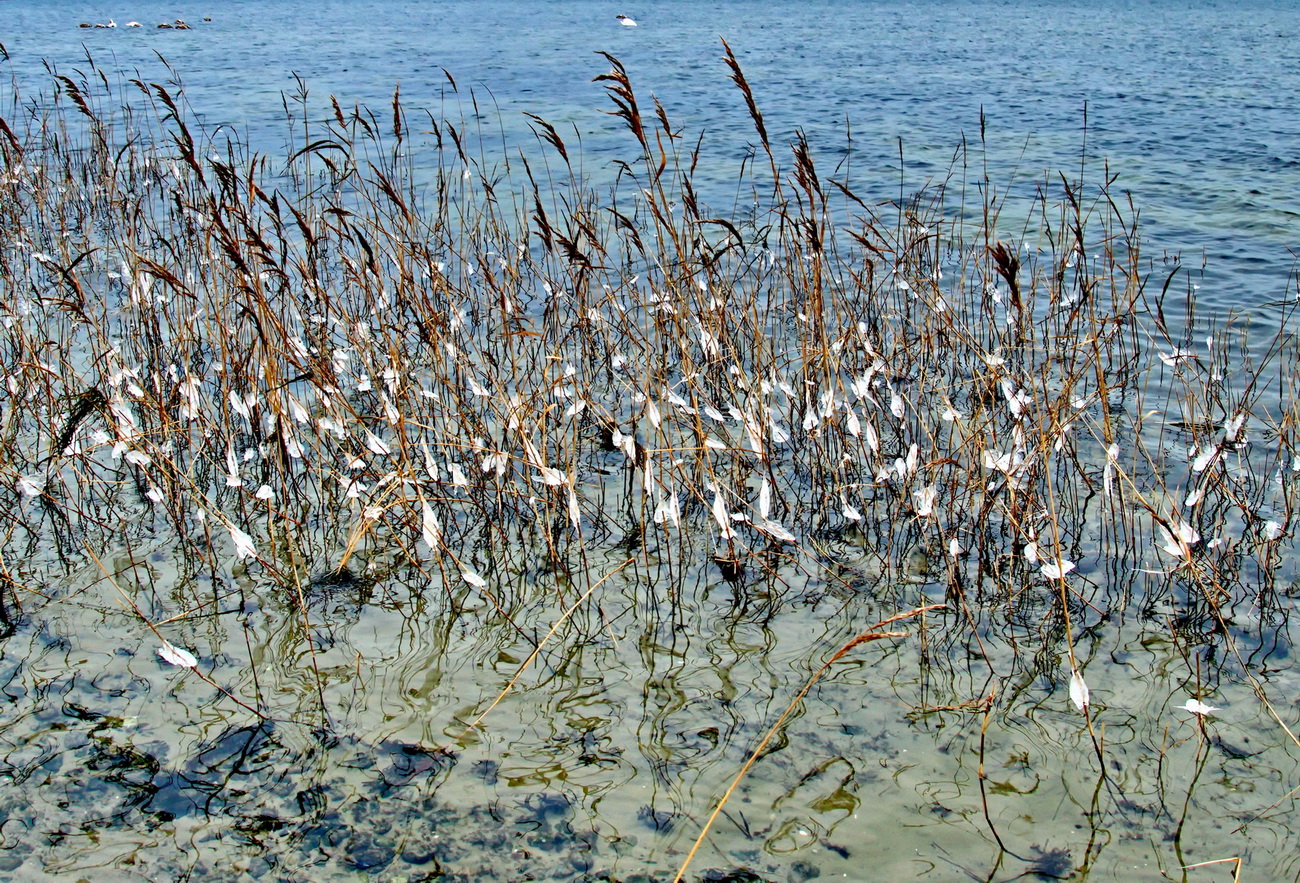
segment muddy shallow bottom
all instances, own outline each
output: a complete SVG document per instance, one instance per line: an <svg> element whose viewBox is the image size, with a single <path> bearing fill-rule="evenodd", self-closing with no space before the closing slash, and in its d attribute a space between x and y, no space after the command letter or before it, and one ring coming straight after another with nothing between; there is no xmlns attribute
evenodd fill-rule
<svg viewBox="0 0 1300 883"><path fill-rule="evenodd" d="M0 865L7 874L97 880L259 878L294 880L670 880L719 796L813 671L864 624L946 593L935 583L874 584L847 542L832 573L805 574L788 564L743 591L702 567L675 597L655 597L656 567L643 559L605 583L473 733L464 727L514 676L533 645L507 626L493 626L480 601L415 582L401 570L375 581L326 581L311 605L319 686L292 607L240 614L232 594L228 614L186 624L203 675L266 713L264 721L155 652L159 641L114 607L113 590L89 571L69 579L64 599L33 609L3 644L3 846ZM1300 775L1294 747L1243 682L1241 663L1276 696L1299 696L1287 620L1243 610L1233 645L1170 608L1092 617L1075 646L1092 697L1087 720L1071 701L1063 649L1051 640L1048 604L1025 604L1022 629L972 631L955 604L906 625L910 636L854 648L812 689L730 799L687 876L709 881L844 879L1222 879L1222 867L1179 873L1178 867L1237 855L1260 878L1295 878L1291 791ZM564 607L535 603L515 619L544 629ZM1194 694L1220 709L1204 719L1175 707ZM163 555L149 568L155 585L171 584ZM1275 708L1294 725L1295 704ZM1272 643L1248 648L1261 628Z"/></svg>

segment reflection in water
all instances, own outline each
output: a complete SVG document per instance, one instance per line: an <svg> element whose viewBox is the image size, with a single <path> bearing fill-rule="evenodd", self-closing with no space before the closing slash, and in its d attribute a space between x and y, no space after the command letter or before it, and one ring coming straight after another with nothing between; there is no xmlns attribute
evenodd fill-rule
<svg viewBox="0 0 1300 883"><path fill-rule="evenodd" d="M642 595L653 572L630 573L575 620L476 731L454 744L466 718L494 696L531 650L531 638L507 627L464 628L465 601L386 575L363 589L383 603L359 604L335 595L329 618L330 642L318 643L319 686L304 674L311 660L273 648L281 642L305 643L291 604L249 617L246 659L216 621L197 626L194 644L221 648L215 673L257 671L234 687L248 699L258 691L266 721L234 708L209 686L158 661L146 637L135 650L120 646L119 614L105 612L97 629L79 629L77 643L50 640L58 618L36 631L30 618L5 646L4 770L6 870L82 874L127 863L148 874L209 877L235 854L246 873L305 880L376 871L420 880L451 872L473 879L634 879L643 869L672 867L698 831L701 817L828 648L875 615L876 601L862 585L846 595L822 593L787 567L774 573L771 604L737 605L730 584L699 576L668 610L648 614ZM837 666L807 697L727 806L704 864L747 869L758 879L860 878L863 860L886 877L960 873L1053 878L1083 866L1108 875L1125 862L1155 863L1168 843L1181 863L1209 858L1206 848L1290 787L1295 767L1269 768L1286 749L1274 726L1229 712L1205 722L1170 710L1198 665L1234 678L1210 631L1148 629L1140 616L1118 628L1088 627L1075 649L1082 660L1109 660L1114 679L1090 678L1105 724L1101 766L1092 739L1067 700L1049 603L1036 621L1028 598L1008 632L985 628L973 644L956 609L931 614L920 639L866 647ZM558 609L535 608L530 622L550 622ZM1043 648L1031 657L1015 652L1022 640ZM1261 646L1256 656L1279 664L1283 657ZM881 596L921 588L880 585ZM331 726L321 729L320 690Z"/></svg>

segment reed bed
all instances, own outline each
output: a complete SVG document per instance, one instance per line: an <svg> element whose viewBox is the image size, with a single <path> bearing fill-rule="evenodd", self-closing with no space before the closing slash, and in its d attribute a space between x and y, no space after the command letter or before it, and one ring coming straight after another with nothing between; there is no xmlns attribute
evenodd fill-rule
<svg viewBox="0 0 1300 883"><path fill-rule="evenodd" d="M1130 611L1165 611L1173 633L1217 633L1227 665L1269 701L1229 624L1249 617L1262 644L1285 602L1300 448L1290 305L1276 334L1262 340L1237 317L1205 329L1178 263L1145 258L1134 209L1116 192L1109 168L1044 177L1029 199L1001 197L963 147L948 176L904 197L881 197L892 184L820 165L813 143L773 144L739 63L724 43L724 61L754 122L753 157L739 168L730 206L708 202L695 178L702 148L685 137L660 101L639 95L617 58L599 78L629 141L603 185L588 181L564 133L534 116L535 143L496 152L461 114L411 113L398 95L379 113L332 98L322 112L305 87L284 101L293 143L275 157L198 126L174 70L166 82L114 81L91 62L73 75L52 70L47 95L9 102L0 115L0 370L4 373L2 595L6 627L44 603L103 603L103 595L61 577L89 564L138 620L140 633L189 668L184 624L219 614L238 619L273 595L301 618L301 652L315 660L327 614L309 600L323 586L403 579L529 639L540 592L567 617L631 574L645 607L667 612L698 578L730 585L739 604L776 605L809 589L872 593L887 614L942 603L916 620L930 664L962 670L973 689L915 709L995 713L1023 670L1046 671L1091 722L1085 658L1075 657L1076 637ZM152 543L170 548L188 588L161 592L113 563ZM276 718L282 711L248 684L229 695L249 714ZM1009 636L1010 657L980 650L991 635ZM316 672L321 723L333 716Z"/></svg>

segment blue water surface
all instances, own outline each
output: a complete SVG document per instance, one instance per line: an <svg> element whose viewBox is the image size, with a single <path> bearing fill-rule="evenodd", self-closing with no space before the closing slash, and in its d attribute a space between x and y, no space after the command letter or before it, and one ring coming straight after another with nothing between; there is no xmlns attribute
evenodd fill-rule
<svg viewBox="0 0 1300 883"><path fill-rule="evenodd" d="M865 192L903 197L947 176L963 144L980 146L982 108L987 153L968 154L967 181L978 181L987 157L994 186L1030 188L1059 169L1099 184L1108 161L1115 194L1139 207L1147 257L1179 256L1195 273L1202 307L1257 310L1286 296L1300 240L1300 32L1300 5L1276 0L1178 3L1131 0L899 2L618 0L417 2L413 0L214 0L66 2L0 0L0 36L22 101L51 89L43 60L62 70L84 68L86 57L119 76L165 82L164 57L179 74L190 103L207 126L231 125L263 152L281 152L292 139L281 102L300 76L320 117L334 94L343 106L368 105L383 120L397 86L417 129L421 110L482 123L484 154L534 142L523 111L543 115L572 143L581 140L582 173L598 180L631 145L594 77L608 70L602 50L623 61L648 111L651 92L691 140L704 133L703 178L718 185L708 196L725 207L730 182L759 139L723 62L721 37L731 44L745 69L778 150L800 130L809 135L824 170L837 167ZM77 25L113 19L118 28L84 29ZM181 17L192 30L157 29ZM621 27L617 13L633 16L639 27Z"/></svg>

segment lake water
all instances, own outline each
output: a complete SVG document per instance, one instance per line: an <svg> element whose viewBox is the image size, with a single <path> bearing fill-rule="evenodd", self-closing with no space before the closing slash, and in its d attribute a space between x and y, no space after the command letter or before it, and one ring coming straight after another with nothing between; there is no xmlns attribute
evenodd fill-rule
<svg viewBox="0 0 1300 883"><path fill-rule="evenodd" d="M178 559L171 536L147 534L109 560L33 569L52 581L23 587L29 611L0 643L0 868L17 879L564 880L670 881L711 808L760 739L828 655L870 623L946 594L925 553L907 579L883 580L869 535L819 539L818 557L781 556L742 589L719 577L711 562L679 572L669 542L634 557L611 536L582 553L596 579L618 571L595 606L581 610L475 734L464 727L516 675L537 640L586 583L541 569L512 574L509 625L464 585L445 588L385 549L365 549L342 576L315 561L301 600L240 564L215 572ZM1181 254L1180 286L1197 286L1202 315L1240 310L1271 333L1290 295L1300 227L1300 8L1290 3L699 2L253 2L99 4L0 0L0 30L19 107L0 86L6 119L51 88L42 60L67 73L90 57L111 76L166 81L160 53L181 76L190 105L209 128L224 126L272 156L300 137L286 126L282 95L305 82L313 114L361 102L384 120L396 85L416 129L417 107L480 124L486 156L537 150L524 111L556 124L594 182L610 180L630 141L595 77L609 69L599 50L620 58L643 97L653 92L691 143L703 132L705 196L725 213L756 136L721 58L720 34L736 51L777 145L805 131L824 170L838 166L875 199L903 198L948 175L962 142L979 145L982 107L991 184L1023 198L1057 168L1095 181L1109 162L1116 194L1132 193L1157 284ZM1005 612L953 608L906 627L927 640L871 643L834 668L799 708L731 800L687 878L723 883L763 880L1229 880L1231 866L1180 867L1243 855L1248 879L1300 880L1293 788L1300 780L1300 752L1271 714L1296 731L1300 680L1293 663L1295 585L1281 579L1253 600L1238 584L1227 620L1189 602L1189 586L1139 569L1112 573L1080 556L1077 652L1093 692L1093 733L1072 704L1049 594L1009 593ZM121 608L112 581L178 631L223 689L262 701L274 723L245 713L193 674L159 661L156 638ZM1209 720L1172 709L1195 693L1224 708ZM221 614L185 619L185 608L221 594ZM986 154L974 150L964 178L979 193ZM978 703L998 689L997 713L985 719ZM1266 684L1271 709L1256 701L1253 685ZM156 29L181 16L192 30ZM118 28L78 29L114 17Z"/></svg>
<svg viewBox="0 0 1300 883"><path fill-rule="evenodd" d="M777 145L803 129L826 165L840 162L851 130L853 181L886 197L900 192L899 140L905 162L900 189L909 193L946 172L963 137L978 143L983 106L995 185L1017 180L1029 188L1045 174L1109 160L1118 194L1131 193L1141 215L1150 257L1181 253L1187 267L1206 270L1199 301L1216 310L1251 309L1284 295L1294 265L1300 205L1300 122L1292 97L1300 92L1300 10L1291 2L966 2L655 2L636 8L609 2L254 2L100 4L2 0L0 38L11 54L9 66L32 91L43 87L41 60L72 68L89 53L109 71L163 80L157 52L181 73L191 103L209 125L234 124L264 150L276 151L287 141L280 97L302 76L323 115L329 93L346 106L360 101L382 116L398 84L407 107L446 111L449 73L464 90L474 89L490 140L528 145L523 111L540 114L567 135L573 125L582 135L587 173L599 178L625 141L594 78L608 69L598 50L622 59L640 92L658 95L676 124L705 137L705 162L717 162L720 200L753 136L748 115L721 62L720 35L735 48ZM158 30L153 25L181 17L195 26L189 31ZM84 30L75 25L112 18L119 28ZM640 23L622 28L613 16L622 9Z"/></svg>

